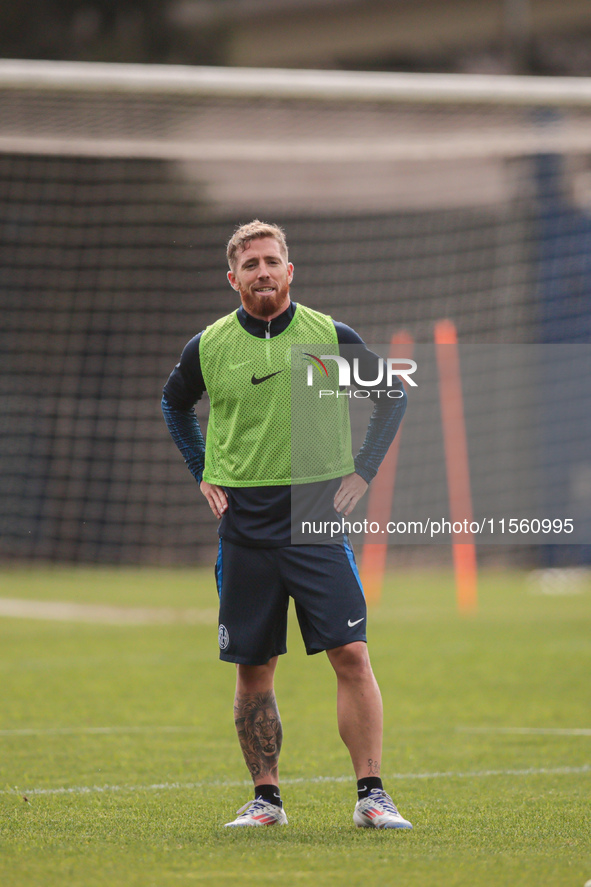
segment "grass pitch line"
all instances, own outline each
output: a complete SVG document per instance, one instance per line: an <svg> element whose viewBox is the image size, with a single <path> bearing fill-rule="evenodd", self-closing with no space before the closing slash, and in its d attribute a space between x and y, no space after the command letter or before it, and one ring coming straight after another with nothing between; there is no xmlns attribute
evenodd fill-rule
<svg viewBox="0 0 591 887"><path fill-rule="evenodd" d="M8 617L73 622L126 625L169 624L197 624L216 625L218 620L218 610L213 609L136 608L51 601L41 601L6 598L0 598L0 616Z"/></svg>
<svg viewBox="0 0 591 887"><path fill-rule="evenodd" d="M16 788L9 790L0 790L0 794L32 796L105 793L114 792L127 792L131 793L148 791L189 790L216 787L221 788L252 787L251 780L234 780L230 781L207 781L183 783L164 783L136 786L113 785L95 786L78 786L23 790ZM591 764L576 767L508 769L460 772L455 771L424 773L406 773L389 774L383 778L387 780L417 780L447 778L459 778L464 779L500 776L572 775L591 774ZM353 775L332 777L326 776L281 779L281 784L286 785L353 782Z"/></svg>
<svg viewBox="0 0 591 887"><path fill-rule="evenodd" d="M181 726L169 725L132 725L124 726L31 728L0 729L0 737L23 736L80 735L88 734L93 735L160 733L188 733L203 730L200 725L185 725ZM460 727L455 728L457 732L468 733L485 733L533 735L552 735L564 737L573 736L591 736L591 728L496 727Z"/></svg>
<svg viewBox="0 0 591 887"><path fill-rule="evenodd" d="M469 733L487 733L527 735L552 735L564 737L569 736L591 736L591 728L559 728L515 727L492 727L460 727L456 728L458 732Z"/></svg>
<svg viewBox="0 0 591 887"><path fill-rule="evenodd" d="M169 726L163 725L161 726L81 727L49 728L21 728L0 730L0 737L23 736L81 735L96 735L158 733L184 733L200 731L203 727L195 726Z"/></svg>

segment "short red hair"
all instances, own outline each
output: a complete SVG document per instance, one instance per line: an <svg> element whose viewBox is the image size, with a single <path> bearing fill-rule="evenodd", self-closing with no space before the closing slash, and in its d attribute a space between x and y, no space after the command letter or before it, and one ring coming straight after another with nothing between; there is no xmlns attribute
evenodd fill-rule
<svg viewBox="0 0 591 887"><path fill-rule="evenodd" d="M236 256L239 250L244 250L250 241L269 237L275 239L287 264L288 260L288 251L285 233L282 228L275 224L263 222L256 219L249 223L239 226L234 233L228 243L227 248L227 257L229 266L231 271L235 273L236 263Z"/></svg>

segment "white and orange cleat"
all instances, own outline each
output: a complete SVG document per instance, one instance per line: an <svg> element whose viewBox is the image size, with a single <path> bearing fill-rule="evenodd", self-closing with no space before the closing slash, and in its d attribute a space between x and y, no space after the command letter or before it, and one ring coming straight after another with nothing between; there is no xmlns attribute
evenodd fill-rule
<svg viewBox="0 0 591 887"><path fill-rule="evenodd" d="M357 802L353 816L354 823L359 827L383 829L412 829L411 823L404 819L398 811L391 798L384 790L375 788L371 790L368 797L363 798Z"/></svg>
<svg viewBox="0 0 591 887"><path fill-rule="evenodd" d="M288 822L287 817L283 808L276 805L265 801L261 797L249 802L237 811L238 815L234 821L225 824L225 827L261 826L282 825L286 825Z"/></svg>

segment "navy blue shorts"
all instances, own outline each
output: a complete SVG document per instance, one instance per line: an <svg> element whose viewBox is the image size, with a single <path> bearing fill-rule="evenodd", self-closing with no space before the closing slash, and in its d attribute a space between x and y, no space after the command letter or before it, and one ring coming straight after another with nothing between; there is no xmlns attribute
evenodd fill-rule
<svg viewBox="0 0 591 887"><path fill-rule="evenodd" d="M349 544L305 545L262 549L242 547L221 539L215 571L220 602L219 631L220 659L250 665L263 665L272 657L286 653L287 617L290 596L294 599L297 617L307 653L312 654L331 649L356 641L366 642L366 604L353 552Z"/></svg>

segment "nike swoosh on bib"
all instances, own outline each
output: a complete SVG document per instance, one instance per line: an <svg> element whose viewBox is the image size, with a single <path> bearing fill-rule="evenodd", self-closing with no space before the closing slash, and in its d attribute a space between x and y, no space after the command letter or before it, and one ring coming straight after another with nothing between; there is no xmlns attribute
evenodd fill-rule
<svg viewBox="0 0 591 887"><path fill-rule="evenodd" d="M254 374L251 379L252 384L255 385L259 384L276 375L284 371L282 369L281 371L277 371L265 376L260 378L256 378Z"/></svg>
<svg viewBox="0 0 591 887"><path fill-rule="evenodd" d="M231 371L237 369L250 363L252 362L249 359L248 361L244 361L236 364L232 364L227 368Z"/></svg>

